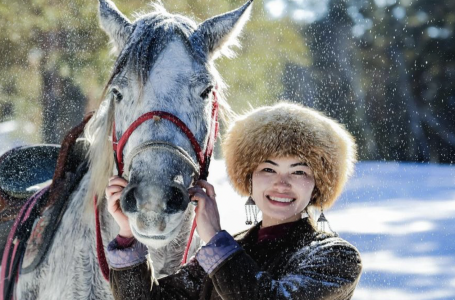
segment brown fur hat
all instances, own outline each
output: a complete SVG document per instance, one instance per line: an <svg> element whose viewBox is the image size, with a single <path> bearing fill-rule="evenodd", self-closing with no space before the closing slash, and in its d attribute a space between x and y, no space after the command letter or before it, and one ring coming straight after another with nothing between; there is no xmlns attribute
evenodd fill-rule
<svg viewBox="0 0 455 300"><path fill-rule="evenodd" d="M222 145L225 158L228 175L235 190L243 196L249 195L249 178L258 165L268 159L275 157L297 156L311 168L315 177L315 187L311 204L320 207L328 208L332 205L340 194L349 177L353 173L354 165L356 161L356 145L353 137L341 124L317 111L300 105L282 102L272 106L261 107L237 118L224 136L224 140Z"/></svg>

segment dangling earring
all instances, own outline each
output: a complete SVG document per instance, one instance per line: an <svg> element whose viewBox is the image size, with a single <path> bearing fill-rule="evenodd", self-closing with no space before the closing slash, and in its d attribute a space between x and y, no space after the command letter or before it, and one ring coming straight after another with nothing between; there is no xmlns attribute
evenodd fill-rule
<svg viewBox="0 0 455 300"><path fill-rule="evenodd" d="M257 215L259 211L258 207L256 206L254 201L252 197L252 182L251 175L249 179L250 187L250 191L249 196L245 204L245 208L246 220L245 224L247 225L251 225L253 224L252 220L254 217L254 222L255 226L258 222L257 219Z"/></svg>
<svg viewBox="0 0 455 300"><path fill-rule="evenodd" d="M320 208L321 212L320 215L317 221L317 225L318 231L323 232L331 233L335 235L335 236L339 236L338 235L335 231L333 231L330 225L323 212L323 208L322 201L321 202Z"/></svg>

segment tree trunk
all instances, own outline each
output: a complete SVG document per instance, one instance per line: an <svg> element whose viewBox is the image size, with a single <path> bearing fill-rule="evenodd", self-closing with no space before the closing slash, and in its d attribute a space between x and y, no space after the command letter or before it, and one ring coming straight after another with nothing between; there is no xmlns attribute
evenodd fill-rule
<svg viewBox="0 0 455 300"><path fill-rule="evenodd" d="M67 77L61 77L56 70L44 70L42 74L43 81L42 100L43 117L42 128L43 140L45 143L60 144L67 132L73 127L80 123L84 115L87 100L81 91L79 87L75 85L71 79Z"/></svg>

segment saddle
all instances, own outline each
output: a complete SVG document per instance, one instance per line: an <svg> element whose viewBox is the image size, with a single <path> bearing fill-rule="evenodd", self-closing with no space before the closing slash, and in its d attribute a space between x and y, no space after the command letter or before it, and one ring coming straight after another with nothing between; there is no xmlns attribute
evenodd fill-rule
<svg viewBox="0 0 455 300"><path fill-rule="evenodd" d="M78 138L92 115L91 113L82 122L68 133L61 146L55 145L44 145L20 147L11 150L0 157L0 250L2 254L0 293L0 299L13 299L14 285L18 276L32 271L42 262L45 257L67 207L69 197L88 170L88 164L86 159L87 145L84 140Z"/></svg>
<svg viewBox="0 0 455 300"><path fill-rule="evenodd" d="M60 146L54 145L41 145L37 146L28 146L15 148L7 152L0 157L0 253L2 254L10 229L14 222L15 218L26 201L29 198L36 192L42 188L49 185L55 170Z"/></svg>

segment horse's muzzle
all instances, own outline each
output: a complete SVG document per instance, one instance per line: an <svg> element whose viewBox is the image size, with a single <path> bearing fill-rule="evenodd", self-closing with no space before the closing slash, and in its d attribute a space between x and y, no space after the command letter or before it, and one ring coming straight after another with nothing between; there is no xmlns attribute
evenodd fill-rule
<svg viewBox="0 0 455 300"><path fill-rule="evenodd" d="M123 192L120 201L122 210L126 213L154 213L167 215L185 211L189 202L189 197L186 188L179 184L172 181L169 185L145 184L142 186L135 184L131 184L126 187Z"/></svg>

